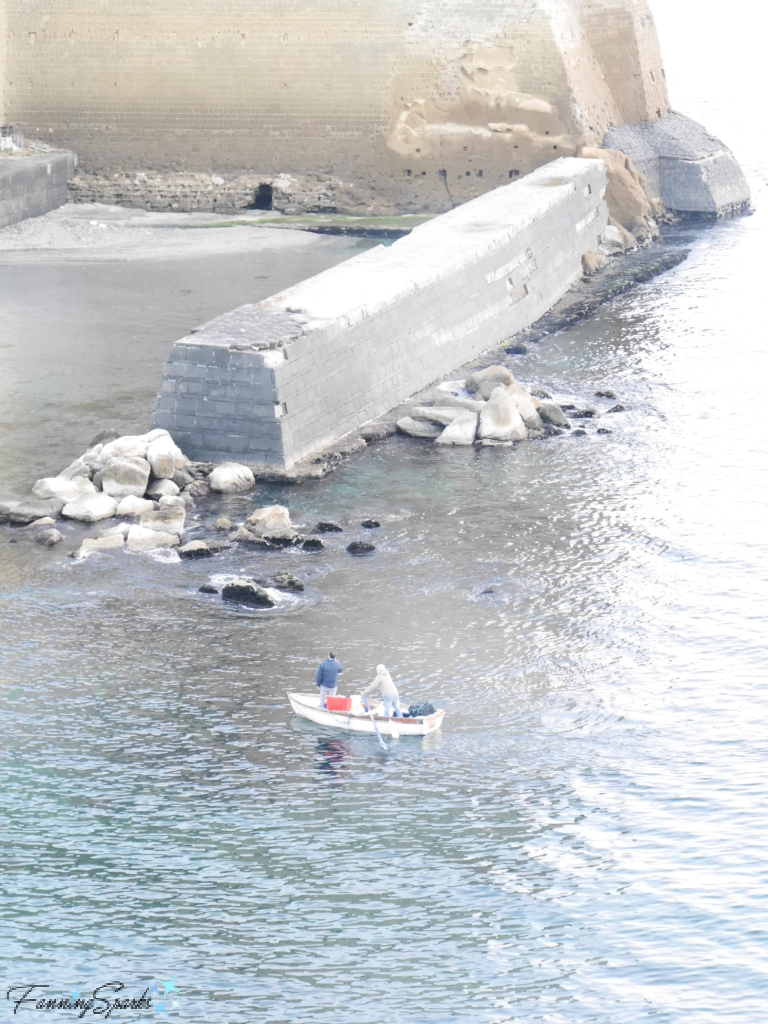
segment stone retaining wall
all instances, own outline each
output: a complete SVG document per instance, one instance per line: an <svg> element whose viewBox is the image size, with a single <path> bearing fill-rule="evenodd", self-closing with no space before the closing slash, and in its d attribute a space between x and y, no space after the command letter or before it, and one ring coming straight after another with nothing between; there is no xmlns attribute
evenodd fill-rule
<svg viewBox="0 0 768 1024"><path fill-rule="evenodd" d="M289 468L408 398L414 393L526 327L546 312L581 274L581 255L596 248L607 222L605 167L602 161L570 158L555 161L513 184L500 188L418 227L390 247L379 246L256 305L243 306L210 322L175 344L166 367L152 425L170 430L178 444L193 458L210 462L230 459Z"/></svg>
<svg viewBox="0 0 768 1024"><path fill-rule="evenodd" d="M0 156L0 229L30 217L38 216L65 204L67 200L67 184L75 169L75 155L69 152L52 152L38 156Z"/></svg>

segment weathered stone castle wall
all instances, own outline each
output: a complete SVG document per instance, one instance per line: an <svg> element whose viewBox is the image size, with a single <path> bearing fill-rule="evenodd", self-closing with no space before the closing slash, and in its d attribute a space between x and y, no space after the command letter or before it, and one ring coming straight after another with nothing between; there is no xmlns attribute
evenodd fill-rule
<svg viewBox="0 0 768 1024"><path fill-rule="evenodd" d="M601 160L560 159L517 183L495 190L421 226L389 247L378 247L253 306L244 306L216 319L173 345L152 425L168 429L185 452L196 459L220 461L233 457L246 462L290 467L522 329L544 314L582 273L581 255L596 248L607 223L605 166Z"/></svg>
<svg viewBox="0 0 768 1024"><path fill-rule="evenodd" d="M574 154L581 143L600 145L607 127L625 120L653 120L669 111L657 39L646 0L318 0L77 0L0 0L7 8L6 118L27 134L77 151L83 175L157 171L306 176L335 181L338 208L376 212L446 210L557 158Z"/></svg>

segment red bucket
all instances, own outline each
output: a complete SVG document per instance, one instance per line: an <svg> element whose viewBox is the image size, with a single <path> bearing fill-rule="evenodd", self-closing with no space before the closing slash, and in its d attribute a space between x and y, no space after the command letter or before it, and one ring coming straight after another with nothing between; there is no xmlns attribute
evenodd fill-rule
<svg viewBox="0 0 768 1024"><path fill-rule="evenodd" d="M347 712L351 711L352 704L352 700L350 697L328 696L326 700L327 709L333 711L340 711Z"/></svg>

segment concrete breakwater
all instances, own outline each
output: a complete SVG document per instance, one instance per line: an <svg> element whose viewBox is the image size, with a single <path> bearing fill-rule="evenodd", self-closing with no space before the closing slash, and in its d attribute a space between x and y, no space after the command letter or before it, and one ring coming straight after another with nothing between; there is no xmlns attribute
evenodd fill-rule
<svg viewBox="0 0 768 1024"><path fill-rule="evenodd" d="M53 151L40 155L0 155L0 229L28 218L44 214L66 204L68 183L75 173L75 157L73 153L64 151Z"/></svg>
<svg viewBox="0 0 768 1024"><path fill-rule="evenodd" d="M601 161L566 158L549 163L520 181L490 192L420 227L390 247L378 247L255 305L245 305L216 319L176 343L167 362L152 427L166 429L193 459L216 462L230 459L289 468L395 406L440 377L498 345L542 316L582 273L582 255L597 248L608 221L605 166Z"/></svg>

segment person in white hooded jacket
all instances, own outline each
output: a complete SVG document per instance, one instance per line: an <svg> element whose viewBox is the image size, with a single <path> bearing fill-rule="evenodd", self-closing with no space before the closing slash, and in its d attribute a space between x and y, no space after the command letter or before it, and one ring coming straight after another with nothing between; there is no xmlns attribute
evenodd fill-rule
<svg viewBox="0 0 768 1024"><path fill-rule="evenodd" d="M373 683L361 692L363 698L379 690L383 699L385 717L403 717L399 704L399 693L385 665L381 664L376 668L377 674ZM368 710L368 702L364 698L364 704Z"/></svg>

